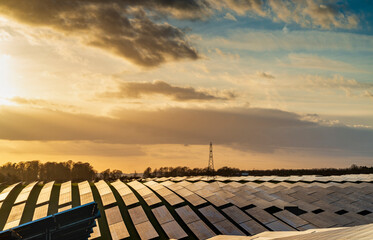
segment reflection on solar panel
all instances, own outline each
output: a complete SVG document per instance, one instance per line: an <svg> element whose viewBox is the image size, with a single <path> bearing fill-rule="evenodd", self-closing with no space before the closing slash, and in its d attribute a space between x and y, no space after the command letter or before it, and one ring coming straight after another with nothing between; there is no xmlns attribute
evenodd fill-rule
<svg viewBox="0 0 373 240"><path fill-rule="evenodd" d="M187 235L183 229L180 226L174 219L168 210L165 206L162 206L152 209L152 211L155 216L157 220L161 225L161 226L166 233L169 238L172 239L180 239L186 237Z"/></svg>
<svg viewBox="0 0 373 240"><path fill-rule="evenodd" d="M34 182L32 183L31 183L24 188L17 197L17 199L16 199L14 204L19 204L17 203L25 202L29 196L30 193L34 187L37 183L38 182Z"/></svg>
<svg viewBox="0 0 373 240"><path fill-rule="evenodd" d="M80 196L80 204L83 205L88 203L94 201L94 200L90 185L87 180L82 182L78 183L78 187ZM96 221L96 225L93 229L93 233L92 233L90 238L88 239L94 239L100 237L101 235L99 227L97 220Z"/></svg>
<svg viewBox="0 0 373 240"><path fill-rule="evenodd" d="M4 227L4 230L18 226L20 222L24 208L25 208L25 203L24 203L17 205L13 206L9 215L6 223Z"/></svg>
<svg viewBox="0 0 373 240"><path fill-rule="evenodd" d="M0 194L0 203L2 203L7 197L12 190L19 184L21 183L16 183L14 184L10 186L9 186L3 190Z"/></svg>
<svg viewBox="0 0 373 240"><path fill-rule="evenodd" d="M124 202L127 206L129 206L133 204L138 203L139 201L135 195L129 187L125 184L119 180L110 184L118 191L122 198Z"/></svg>
<svg viewBox="0 0 373 240"><path fill-rule="evenodd" d="M107 220L111 236L113 240L117 240L129 237L129 234L125 225L119 209L118 206L116 206L105 210L105 213Z"/></svg>
<svg viewBox="0 0 373 240"><path fill-rule="evenodd" d="M246 235L241 231L234 225L228 220L218 211L213 207L211 206L207 206L198 210L219 230L222 234L229 235Z"/></svg>
<svg viewBox="0 0 373 240"><path fill-rule="evenodd" d="M61 185L59 197L59 201L58 205L60 206L71 202L72 200L72 188L71 181L67 181L69 182L62 183Z"/></svg>
<svg viewBox="0 0 373 240"><path fill-rule="evenodd" d="M112 192L112 191L108 185L105 181L102 180L96 183L95 184L99 192L100 196L102 200L103 206L106 206L111 204L116 203L116 200Z"/></svg>
<svg viewBox="0 0 373 240"><path fill-rule="evenodd" d="M0 240L14 240L25 239L70 240L80 240L87 239L89 236L95 223L95 219L100 216L96 203L93 202L67 211L48 216L44 218L12 228L12 229L0 232ZM25 203L18 205L17 206L23 205ZM11 215L17 217L16 215Z"/></svg>
<svg viewBox="0 0 373 240"><path fill-rule="evenodd" d="M140 206L129 209L128 211L134 224L137 231L142 239L151 239L159 236L158 235L158 234L150 222L143 209L141 206Z"/></svg>
<svg viewBox="0 0 373 240"><path fill-rule="evenodd" d="M40 193L37 201L37 205L45 203L49 201L52 189L55 182L53 181L44 185Z"/></svg>
<svg viewBox="0 0 373 240"><path fill-rule="evenodd" d="M48 214L48 209L49 205L47 204L45 204L39 207L36 207L34 212L33 219L34 220L36 220L47 216Z"/></svg>
<svg viewBox="0 0 373 240"><path fill-rule="evenodd" d="M209 238L214 236L215 234L198 216L189 206L185 206L175 209L177 213L187 225L196 236L200 239L204 239Z"/></svg>
<svg viewBox="0 0 373 240"><path fill-rule="evenodd" d="M338 228L314 229L302 231L274 232L264 232L251 237L243 238L249 240L259 239L274 240L304 240L327 239L338 239L361 240L368 240L372 239L373 228L373 224L352 227ZM210 239L211 240L223 240L228 238L235 239L230 236L219 235Z"/></svg>
<svg viewBox="0 0 373 240"><path fill-rule="evenodd" d="M157 182L151 181L144 184L146 185L156 192L161 196L172 206L185 202L173 192Z"/></svg>
<svg viewBox="0 0 373 240"><path fill-rule="evenodd" d="M153 192L144 185L141 183L137 181L133 181L128 184L128 185L135 189L141 196L149 206L151 206L160 203L161 201Z"/></svg>

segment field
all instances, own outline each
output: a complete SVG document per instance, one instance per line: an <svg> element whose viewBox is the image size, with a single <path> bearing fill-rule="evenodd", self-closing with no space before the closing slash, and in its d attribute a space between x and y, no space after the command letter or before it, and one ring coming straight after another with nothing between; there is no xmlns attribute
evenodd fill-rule
<svg viewBox="0 0 373 240"><path fill-rule="evenodd" d="M91 239L167 239L171 238L182 239L205 239L220 235L232 235L249 236L268 231L303 231L308 229L358 226L373 223L373 175L363 174L325 177L305 176L278 177L274 176L256 177L236 177L228 178L218 177L214 178L200 177L187 178L185 177L149 179L125 183L120 181L110 183L103 181L92 183L87 182L75 183L70 182L45 184L36 182L27 184L18 183L10 186L0 185L0 229L7 229L55 213L93 201L97 201L102 217L97 220L98 226L94 230Z"/></svg>

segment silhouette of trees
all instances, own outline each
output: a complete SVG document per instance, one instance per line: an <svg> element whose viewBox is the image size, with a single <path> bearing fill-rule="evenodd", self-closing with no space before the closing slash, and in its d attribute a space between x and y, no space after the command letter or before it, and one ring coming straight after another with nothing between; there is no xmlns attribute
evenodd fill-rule
<svg viewBox="0 0 373 240"><path fill-rule="evenodd" d="M96 170L88 163L68 161L66 162L50 162L42 163L35 160L26 162L12 163L6 163L0 167L0 182L11 183L22 181L26 182L39 181L45 181L43 182L54 181L61 182L70 180L74 182L78 182L86 180L90 181L99 180L113 181L120 179L124 181L138 178L136 171L134 176L123 174L122 170L112 170L108 169L98 174ZM320 175L325 176L351 174L369 174L373 173L373 167L361 166L354 164L347 168L342 168L338 169L334 168L306 169L283 169L261 170L242 170L225 166L215 171L215 175L226 176L236 176L247 175L256 176L275 175L279 176L302 175ZM149 167L144 170L143 177L167 177L211 175L207 168L192 168L179 166L177 167L163 167L153 170Z"/></svg>
<svg viewBox="0 0 373 240"><path fill-rule="evenodd" d="M273 175L280 176L303 175L317 175L328 176L333 175L356 174L366 174L373 173L373 167L359 166L354 164L349 168L342 168L338 169L334 168L307 169L283 169L261 170L241 170L237 168L233 168L225 166L215 171L215 175L224 176L239 176L243 175L260 176ZM211 175L207 168L195 168L191 169L187 167L179 167L181 166L175 168L171 167L163 167L156 169L152 172L150 166L145 170L143 177L165 177L188 176L196 176Z"/></svg>
<svg viewBox="0 0 373 240"><path fill-rule="evenodd" d="M6 182L11 183L21 181L29 182L36 181L55 181L59 182L71 180L76 182L86 180L93 181L96 177L96 172L93 168L89 163L85 163L79 162L75 163L70 160L66 162L51 162L41 163L35 160L36 161L31 161L15 163L7 163L1 166L0 167L0 182Z"/></svg>

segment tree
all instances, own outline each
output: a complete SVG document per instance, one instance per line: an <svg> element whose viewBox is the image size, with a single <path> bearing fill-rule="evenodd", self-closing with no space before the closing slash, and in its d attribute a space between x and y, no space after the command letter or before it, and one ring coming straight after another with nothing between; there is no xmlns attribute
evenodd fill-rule
<svg viewBox="0 0 373 240"><path fill-rule="evenodd" d="M147 168L146 168L143 174L144 179L145 178L147 178L151 177L151 168L149 167Z"/></svg>

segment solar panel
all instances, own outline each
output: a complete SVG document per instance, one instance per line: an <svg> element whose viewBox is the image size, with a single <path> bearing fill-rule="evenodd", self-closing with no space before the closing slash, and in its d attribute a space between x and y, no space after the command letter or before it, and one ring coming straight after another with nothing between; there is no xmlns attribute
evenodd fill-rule
<svg viewBox="0 0 373 240"><path fill-rule="evenodd" d="M63 205L71 202L72 200L72 188L71 181L69 181L61 184L59 199L59 201L58 205Z"/></svg>
<svg viewBox="0 0 373 240"><path fill-rule="evenodd" d="M132 221L135 225L143 222L148 221L148 218L145 213L142 207L143 206L139 206L129 209L128 211L131 217Z"/></svg>
<svg viewBox="0 0 373 240"><path fill-rule="evenodd" d="M9 186L3 190L0 194L0 202L4 201L8 195L16 186L20 184L21 183L16 183L14 184Z"/></svg>
<svg viewBox="0 0 373 240"><path fill-rule="evenodd" d="M118 240L123 239L129 237L129 234L125 225L123 221L122 222L114 223L116 224L109 225L109 229L111 236L113 240Z"/></svg>
<svg viewBox="0 0 373 240"><path fill-rule="evenodd" d="M287 211L279 211L281 212L274 213L274 215L286 223L294 228L299 228L297 227L303 226L309 224L309 222L302 219L291 213Z"/></svg>
<svg viewBox="0 0 373 240"><path fill-rule="evenodd" d="M48 212L49 204L45 204L39 207L36 207L34 212L33 219L34 220L36 220L47 216L48 214Z"/></svg>
<svg viewBox="0 0 373 240"><path fill-rule="evenodd" d="M85 181L78 183L78 187L80 196L80 204L83 205L90 202L94 201L93 195L92 192L90 185L88 181ZM94 239L100 237L101 235L97 219L96 221L96 225L97 226L93 227L93 233L92 233L90 238L88 239Z"/></svg>
<svg viewBox="0 0 373 240"><path fill-rule="evenodd" d="M109 205L113 203L116 203L116 200L110 188L106 182L102 180L100 181L95 183L96 186L101 198L103 206L105 206Z"/></svg>
<svg viewBox="0 0 373 240"><path fill-rule="evenodd" d="M139 207L132 208L128 210L129 213L137 231L142 239L151 239L159 236L150 222L143 209L141 206L137 206Z"/></svg>
<svg viewBox="0 0 373 240"><path fill-rule="evenodd" d="M23 189L22 190L17 197L17 198L14 203L15 204L22 203L20 202L25 202L28 198L30 193L34 187L37 183L38 182L34 182L29 184Z"/></svg>
<svg viewBox="0 0 373 240"><path fill-rule="evenodd" d="M200 220L200 219L196 213L188 206L182 206L184 207L176 208L175 210L177 213L183 220L186 224Z"/></svg>
<svg viewBox="0 0 373 240"><path fill-rule="evenodd" d="M38 205L44 203L48 202L50 199L51 192L54 184L55 183L53 180L52 182L48 182L48 183L44 185L39 194L38 199L36 204Z"/></svg>
<svg viewBox="0 0 373 240"><path fill-rule="evenodd" d="M106 209L105 212L111 235L113 239L120 239L124 238L129 237L129 234L127 229L123 221L123 219L118 206L114 206L114 207Z"/></svg>
<svg viewBox="0 0 373 240"><path fill-rule="evenodd" d="M63 212L64 211L72 208L72 205L69 205L62 207L58 209L58 212Z"/></svg>
<svg viewBox="0 0 373 240"><path fill-rule="evenodd" d="M216 235L203 221L200 220L187 224L188 226L191 230L197 237L199 239L205 239L210 238Z"/></svg>
<svg viewBox="0 0 373 240"><path fill-rule="evenodd" d="M280 221L276 221L272 222L265 225L271 229L271 230L276 231L294 231L294 228L291 227Z"/></svg>
<svg viewBox="0 0 373 240"><path fill-rule="evenodd" d="M149 221L148 221L137 224L136 223L135 227L140 236L141 239L151 239L155 238L159 236L158 234L152 225Z"/></svg>
<svg viewBox="0 0 373 240"><path fill-rule="evenodd" d="M168 210L165 206L162 206L152 209L152 211L157 220L161 225L161 226L169 238L174 239L178 239L186 237L187 235L183 229L180 226L174 219Z"/></svg>
<svg viewBox="0 0 373 240"><path fill-rule="evenodd" d="M231 207L224 208L223 211L238 224L251 220L251 218L241 210L235 206L231 206Z"/></svg>
<svg viewBox="0 0 373 240"><path fill-rule="evenodd" d="M165 223L161 224L162 227L165 232L170 239L180 239L184 238L188 236L185 232L176 221L172 221Z"/></svg>
<svg viewBox="0 0 373 240"><path fill-rule="evenodd" d="M226 220L226 218L218 211L215 208L211 206L207 206L205 207L199 209L199 210L212 224Z"/></svg>
<svg viewBox="0 0 373 240"><path fill-rule="evenodd" d="M202 204L206 203L206 201L204 199L193 193L193 194L185 196L183 197L194 206L198 206Z"/></svg>
<svg viewBox="0 0 373 240"><path fill-rule="evenodd" d="M211 195L213 196L206 197L206 200L213 204L214 205L218 207L220 207L229 203L229 202L225 200L219 196L215 195Z"/></svg>
<svg viewBox="0 0 373 240"><path fill-rule="evenodd" d="M224 220L216 223L214 225L222 234L227 235L232 235L245 236L245 234L235 226L228 220Z"/></svg>
<svg viewBox="0 0 373 240"><path fill-rule="evenodd" d="M253 208L251 208L246 210L246 212L250 214L252 217L256 219L263 224L266 225L269 223L276 221L277 219L273 216L267 212L257 207Z"/></svg>
<svg viewBox="0 0 373 240"><path fill-rule="evenodd" d="M162 224L169 222L174 220L174 219L168 210L165 206L162 206L152 209L152 211L156 218L159 223Z"/></svg>
<svg viewBox="0 0 373 240"><path fill-rule="evenodd" d="M119 180L118 180L115 182L111 183L111 184L118 192L121 196L124 202L127 206L129 206L133 204L138 203L139 201L130 188L125 184Z"/></svg>
<svg viewBox="0 0 373 240"><path fill-rule="evenodd" d="M5 225L4 228L4 230L18 226L20 222L24 209L26 204L24 203L21 204L13 206L11 210Z"/></svg>
<svg viewBox="0 0 373 240"><path fill-rule="evenodd" d="M239 225L252 235L258 234L258 233L262 232L267 231L267 229L255 221L254 220L251 220L244 222Z"/></svg>
<svg viewBox="0 0 373 240"><path fill-rule="evenodd" d="M160 203L161 201L153 192L144 185L141 183L137 181L133 181L127 184L129 185L137 191L148 205L151 206Z"/></svg>

